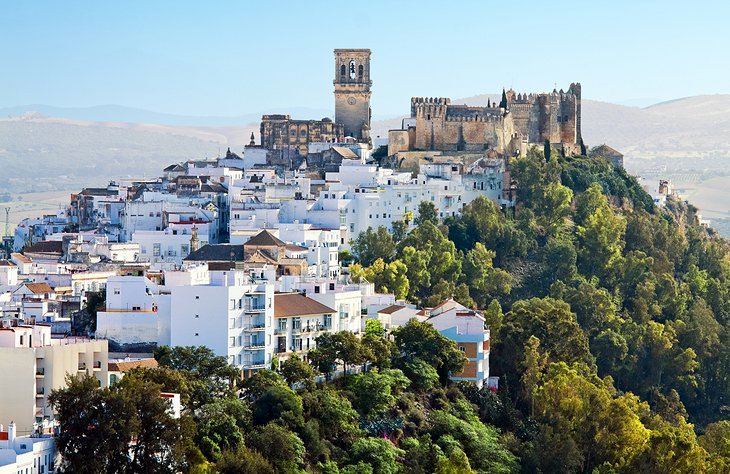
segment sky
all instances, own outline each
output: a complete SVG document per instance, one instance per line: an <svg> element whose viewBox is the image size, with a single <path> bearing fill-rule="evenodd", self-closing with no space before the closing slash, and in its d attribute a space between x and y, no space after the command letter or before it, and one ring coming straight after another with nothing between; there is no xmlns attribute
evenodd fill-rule
<svg viewBox="0 0 730 474"><path fill-rule="evenodd" d="M217 1L23 1L0 0L0 108L37 103L68 108L112 104L182 115L233 116L279 108L300 107L333 110L333 48L371 48L372 110L376 119L409 113L410 96L439 96L457 98L501 91L503 87L531 93L567 88L571 82L581 81L584 98L620 103L645 103L703 94L730 93L730 1L621 1L454 1L255 1L251 2Z"/></svg>

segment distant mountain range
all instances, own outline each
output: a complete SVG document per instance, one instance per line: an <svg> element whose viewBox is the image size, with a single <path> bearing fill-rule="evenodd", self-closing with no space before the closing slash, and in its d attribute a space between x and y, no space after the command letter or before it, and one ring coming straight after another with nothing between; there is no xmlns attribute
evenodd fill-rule
<svg viewBox="0 0 730 474"><path fill-rule="evenodd" d="M0 108L0 118L8 118L19 117L29 113L36 113L49 118L60 118L96 122L119 122L182 126L214 127L237 126L244 124L258 123L264 114L275 114L279 113L288 114L295 118L320 118L333 115L330 110L298 107L287 109L273 109L257 113L250 113L237 116L190 116L161 113L137 108L115 105L103 105L88 107L60 107L37 104Z"/></svg>
<svg viewBox="0 0 730 474"><path fill-rule="evenodd" d="M98 185L116 177L158 175L163 167L171 163L217 156L229 147L239 153L249 141L251 133L259 140L258 125L262 113L246 114L235 117L187 117L113 105L81 108L66 108L32 105L0 109L0 165L4 171L0 176L0 186L9 191L74 189L86 185ZM673 168L727 170L730 157L730 94L682 98L641 108L587 100L583 101L583 137L589 147L606 143L624 153L629 170L661 166ZM289 111L273 110L265 113L288 113L296 118L319 118L332 115L331 111L293 107ZM400 127L402 117L373 121L371 135L385 137L389 129ZM474 105L485 105L488 99L499 99L496 94L470 97L452 101Z"/></svg>

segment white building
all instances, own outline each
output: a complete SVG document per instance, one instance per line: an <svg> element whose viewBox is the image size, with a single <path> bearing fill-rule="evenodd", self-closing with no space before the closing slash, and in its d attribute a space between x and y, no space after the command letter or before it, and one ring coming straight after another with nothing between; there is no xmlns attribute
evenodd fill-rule
<svg viewBox="0 0 730 474"><path fill-rule="evenodd" d="M464 369L461 373L451 375L452 380L465 380L473 382L480 388L489 382L490 330L485 327L485 318L478 312L467 308L453 300L449 299L433 308L425 309L428 316L427 322L433 325L441 334L455 342L459 350L463 352L467 359Z"/></svg>
<svg viewBox="0 0 730 474"><path fill-rule="evenodd" d="M244 370L251 370L270 366L273 353L273 343L274 285L270 283L251 284L249 274L239 270L210 272L210 282L206 284L199 284L187 286L175 286L171 288L171 346L207 346L217 355L225 357L232 364Z"/></svg>
<svg viewBox="0 0 730 474"><path fill-rule="evenodd" d="M140 349L145 347L152 348L157 346L170 344L171 298L169 294L162 294L158 286L147 278L138 276L117 276L109 279L107 283L107 300L105 310L97 312L97 327L96 336L101 338L108 339L114 350L122 352L132 348Z"/></svg>
<svg viewBox="0 0 730 474"><path fill-rule="evenodd" d="M17 425L11 421L6 430L0 425L0 474L53 474L57 461L57 455L54 438L49 434L32 436L24 435L19 435Z"/></svg>

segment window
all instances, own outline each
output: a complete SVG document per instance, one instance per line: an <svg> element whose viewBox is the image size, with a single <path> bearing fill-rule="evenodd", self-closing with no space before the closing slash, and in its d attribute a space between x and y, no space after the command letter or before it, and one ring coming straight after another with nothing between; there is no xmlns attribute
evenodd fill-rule
<svg viewBox="0 0 730 474"><path fill-rule="evenodd" d="M194 318L197 319L199 319L199 314L195 314Z"/></svg>
<svg viewBox="0 0 730 474"><path fill-rule="evenodd" d="M330 291L334 291L335 289L335 283L330 283L329 285L329 289Z"/></svg>
<svg viewBox="0 0 730 474"><path fill-rule="evenodd" d="M198 334L197 332L193 334L197 337L199 336L199 333Z"/></svg>
<svg viewBox="0 0 730 474"><path fill-rule="evenodd" d="M358 68L358 75L360 79L362 79L364 74L364 67L363 65L359 65Z"/></svg>
<svg viewBox="0 0 730 474"><path fill-rule="evenodd" d="M230 302L230 308L228 309L235 310L236 308L236 299L231 299Z"/></svg>
<svg viewBox="0 0 730 474"><path fill-rule="evenodd" d="M292 318L292 328L295 330L299 330L301 327L301 320L299 317L296 317Z"/></svg>
<svg viewBox="0 0 730 474"><path fill-rule="evenodd" d="M153 256L158 257L160 256L161 252L161 244L159 243L154 243L153 246Z"/></svg>
<svg viewBox="0 0 730 474"><path fill-rule="evenodd" d="M235 318L230 318L229 321L229 329L234 329L235 327Z"/></svg>
<svg viewBox="0 0 730 474"><path fill-rule="evenodd" d="M465 346L458 346L459 351L464 352L465 352Z"/></svg>
<svg viewBox="0 0 730 474"><path fill-rule="evenodd" d="M132 306L132 311L141 311L141 307L139 306Z"/></svg>
<svg viewBox="0 0 730 474"><path fill-rule="evenodd" d="M341 76L345 76L346 74L346 68L345 64L342 64L340 67L340 74Z"/></svg>
<svg viewBox="0 0 730 474"><path fill-rule="evenodd" d="M236 343L236 338L234 337L230 337L229 340L229 346L231 347L235 347Z"/></svg>
<svg viewBox="0 0 730 474"><path fill-rule="evenodd" d="M121 293L119 288L114 288L113 290L113 294L115 295L119 295Z"/></svg>
<svg viewBox="0 0 730 474"><path fill-rule="evenodd" d="M315 294L319 294L320 292L320 286L318 285L317 284L314 288L314 292Z"/></svg>
<svg viewBox="0 0 730 474"><path fill-rule="evenodd" d="M195 297L196 300L199 300L200 297L197 295Z"/></svg>
<svg viewBox="0 0 730 474"><path fill-rule="evenodd" d="M278 321L278 327L279 331L285 331L287 328L287 319L285 318L280 318Z"/></svg>

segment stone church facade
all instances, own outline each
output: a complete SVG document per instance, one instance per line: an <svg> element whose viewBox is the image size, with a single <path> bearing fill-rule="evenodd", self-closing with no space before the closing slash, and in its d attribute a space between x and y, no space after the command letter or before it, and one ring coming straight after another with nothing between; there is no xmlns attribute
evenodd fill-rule
<svg viewBox="0 0 730 474"><path fill-rule="evenodd" d="M324 118L320 120L294 120L288 115L263 115L260 127L261 146L269 150L276 150L281 154L286 156L290 154L307 156L309 143L325 142L340 143L351 142L370 143L370 122L371 118L370 99L371 95L370 62L371 51L367 49L335 49L335 76L334 80L335 110L335 120Z"/></svg>

